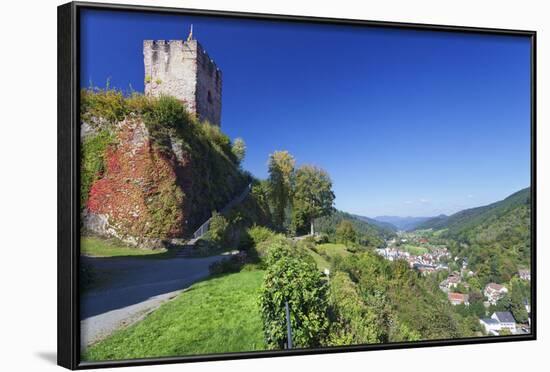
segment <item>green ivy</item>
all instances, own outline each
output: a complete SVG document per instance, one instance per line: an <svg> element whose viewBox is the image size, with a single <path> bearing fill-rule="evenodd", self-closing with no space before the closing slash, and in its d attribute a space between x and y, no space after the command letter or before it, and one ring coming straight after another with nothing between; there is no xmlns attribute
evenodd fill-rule
<svg viewBox="0 0 550 372"><path fill-rule="evenodd" d="M81 144L81 183L80 202L81 208L85 207L87 202L92 184L99 179L105 170L105 157L107 148L113 141L114 137L108 129L104 129L95 135L93 135L84 139Z"/></svg>

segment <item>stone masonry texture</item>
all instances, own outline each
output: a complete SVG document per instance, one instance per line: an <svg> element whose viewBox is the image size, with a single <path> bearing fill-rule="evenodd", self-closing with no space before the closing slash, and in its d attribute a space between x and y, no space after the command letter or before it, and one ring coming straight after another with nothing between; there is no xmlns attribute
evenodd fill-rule
<svg viewBox="0 0 550 372"><path fill-rule="evenodd" d="M173 96L181 101L186 107L188 111L196 115L202 121L206 121L216 125L221 125L222 72L197 41L192 39L187 41L177 40L166 41L162 40L145 40L143 44L145 75L145 94L154 96L167 95Z"/></svg>

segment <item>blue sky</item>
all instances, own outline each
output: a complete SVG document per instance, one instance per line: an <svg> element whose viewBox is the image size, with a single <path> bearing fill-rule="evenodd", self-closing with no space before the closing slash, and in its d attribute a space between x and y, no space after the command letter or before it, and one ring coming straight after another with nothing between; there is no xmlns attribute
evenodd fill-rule
<svg viewBox="0 0 550 372"><path fill-rule="evenodd" d="M112 87L143 91L144 74L142 44L144 39L185 39L192 22L195 36L223 71L222 130L232 138L243 137L249 148L243 166L259 178L267 177L267 156L275 150L287 150L295 156L298 164L314 164L327 170L333 180L337 208L366 216L388 215L425 216L449 213L499 200L530 184L530 40L526 37L500 36L297 23L206 17L85 10L81 17L81 86L104 86L108 78Z"/></svg>

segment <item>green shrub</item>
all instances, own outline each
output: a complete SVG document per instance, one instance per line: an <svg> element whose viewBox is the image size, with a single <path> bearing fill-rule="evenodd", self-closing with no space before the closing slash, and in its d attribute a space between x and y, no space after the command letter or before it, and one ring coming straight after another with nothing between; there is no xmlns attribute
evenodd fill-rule
<svg viewBox="0 0 550 372"><path fill-rule="evenodd" d="M329 242L329 238L328 234L324 233L319 234L315 235L314 239L316 244L325 244Z"/></svg>
<svg viewBox="0 0 550 372"><path fill-rule="evenodd" d="M86 122L94 127L98 119L103 119L109 124L114 124L124 119L124 118L128 112L125 102L125 98L123 94L120 90L104 89L106 90L89 88L91 89L83 89L81 92L80 106L81 120Z"/></svg>
<svg viewBox="0 0 550 372"><path fill-rule="evenodd" d="M162 96L157 99L149 101L144 108L143 113L144 122L153 140L154 145L161 150L165 151L169 151L171 147L171 140L170 135L177 131L185 131L191 124L191 119L185 108L178 99L170 96Z"/></svg>
<svg viewBox="0 0 550 372"><path fill-rule="evenodd" d="M266 227L255 225L251 227L246 229L241 233L238 245L239 249L248 251L248 252L259 258L257 247L261 245L265 242L271 239L275 236L275 233ZM263 253L262 257L266 255Z"/></svg>
<svg viewBox="0 0 550 372"><path fill-rule="evenodd" d="M328 316L327 285L314 263L305 260L297 254L295 249L285 240L279 239L272 242L266 262L268 264L260 295L260 305L266 342L271 349L282 349L287 342L287 332L285 308L285 302L288 302L290 310L290 320L293 338L293 345L298 348L317 347L325 344L329 326Z"/></svg>
<svg viewBox="0 0 550 372"><path fill-rule="evenodd" d="M231 148L232 152L236 159L239 164L241 164L244 159L246 152L246 145L243 139L241 138L236 138L233 142Z"/></svg>
<svg viewBox="0 0 550 372"><path fill-rule="evenodd" d="M266 227L260 226L254 226L248 229L248 233L252 240L255 246L256 245L266 241L274 237L276 235L273 231Z"/></svg>
<svg viewBox="0 0 550 372"><path fill-rule="evenodd" d="M236 256L232 256L229 258L223 259L210 265L209 270L211 274L217 275L222 274L239 272L243 265L243 261Z"/></svg>
<svg viewBox="0 0 550 372"><path fill-rule="evenodd" d="M288 244L285 236L281 234L275 234L267 240L257 243L254 247L258 257L261 259L266 259L268 256L271 249L281 244Z"/></svg>
<svg viewBox="0 0 550 372"><path fill-rule="evenodd" d="M378 343L384 341L384 330L379 327L380 322L379 317L383 314L379 314L372 308L368 307L361 297L356 285L345 272L336 272L331 279L330 284L330 300L331 316L332 320L331 324L330 339L329 343L334 346L355 344L372 343Z"/></svg>
<svg viewBox="0 0 550 372"><path fill-rule="evenodd" d="M221 131L220 127L212 124L206 121L201 123L200 128L203 133L209 141L219 148L224 154L230 158L232 162L237 163L237 159L234 154L232 150L231 142L229 137Z"/></svg>
<svg viewBox="0 0 550 372"><path fill-rule="evenodd" d="M226 244L228 239L228 232L229 224L226 218L222 215L216 212L214 212L210 221L209 229L207 235L209 239L218 245L222 246Z"/></svg>

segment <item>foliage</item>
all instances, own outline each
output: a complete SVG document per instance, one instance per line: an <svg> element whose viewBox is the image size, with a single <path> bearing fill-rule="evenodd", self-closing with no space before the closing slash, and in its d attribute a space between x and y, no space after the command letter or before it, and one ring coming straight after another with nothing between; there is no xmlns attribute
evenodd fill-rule
<svg viewBox="0 0 550 372"><path fill-rule="evenodd" d="M327 285L312 260L308 260L294 249L284 240L279 240L270 248L267 259L268 268L265 275L260 297L260 309L264 327L264 332L267 345L272 349L282 349L287 342L287 333L285 309L285 302L288 302L290 309L290 320L293 338L293 345L298 348L317 347L324 344L327 336L329 324L328 313Z"/></svg>
<svg viewBox="0 0 550 372"><path fill-rule="evenodd" d="M216 212L215 211L212 215L210 222L209 229L207 234L208 238L216 244L222 246L227 243L228 237L228 232L229 224L226 218L222 215Z"/></svg>
<svg viewBox="0 0 550 372"><path fill-rule="evenodd" d="M350 278L348 274L341 272L337 272L331 279L330 283L329 300L331 312L331 322L329 344L334 346L384 342L388 332L388 319L383 319L388 313L373 306L368 306L360 295L356 285Z"/></svg>
<svg viewBox="0 0 550 372"><path fill-rule="evenodd" d="M270 199L273 205L273 215L275 223L278 227L282 227L284 222L286 208L290 206L294 175L295 159L286 151L276 151L270 155L268 164L270 195Z"/></svg>
<svg viewBox="0 0 550 372"><path fill-rule="evenodd" d="M314 221L316 233L327 234L329 241L336 242L338 241L336 230L338 226L343 220L347 220L351 222L355 231L357 236L356 240L358 244L368 247L377 248L383 245L385 239L395 236L395 233L371 224L349 214L341 211L336 210L329 216L318 218Z"/></svg>
<svg viewBox="0 0 550 372"><path fill-rule="evenodd" d="M232 147L231 149L238 163L241 164L245 157L246 153L246 145L243 139L241 138L236 138L233 142Z"/></svg>
<svg viewBox="0 0 550 372"><path fill-rule="evenodd" d="M157 99L152 98L147 101L146 105L142 107L142 117L156 148L165 153L169 153L172 148L172 141L176 133L190 132L190 128L193 124L193 119L179 100L170 96L162 96Z"/></svg>
<svg viewBox="0 0 550 372"><path fill-rule="evenodd" d="M329 238L328 234L324 233L322 233L314 235L314 242L317 244L324 244L329 242Z"/></svg>
<svg viewBox="0 0 550 372"><path fill-rule="evenodd" d="M267 349L263 339L262 324L257 299L263 276L263 271L243 271L238 273L212 278L194 285L173 300L168 302L136 324L120 329L104 340L90 347L83 355L83 359L89 361L99 361L154 357L162 357L234 352L246 352Z"/></svg>
<svg viewBox="0 0 550 372"><path fill-rule="evenodd" d="M438 236L447 240L452 254L468 258L469 268L476 272L481 284L485 285L489 282L506 283L516 274L519 267L529 267L531 254L531 207L530 188L526 188L509 196L504 200L481 207L464 210L443 219L428 221L418 228L430 227L443 229Z"/></svg>
<svg viewBox="0 0 550 372"><path fill-rule="evenodd" d="M371 252L364 252L357 254L349 255L334 261L334 270L341 271L347 273L352 281L356 283L362 298L379 298L380 302L389 306L387 319L392 321L386 335L388 341L398 341L412 339L444 339L462 337L461 317L453 311L452 307L437 286L437 282L431 282L429 278L425 278L410 268L406 262L401 260L390 262Z"/></svg>
<svg viewBox="0 0 550 372"><path fill-rule="evenodd" d="M237 159L232 151L229 137L222 133L219 127L205 122L200 122L186 111L181 102L172 97L150 97L135 93L126 98L121 91L111 90L88 89L82 91L81 108L82 120L92 126L97 133L105 133L114 138L120 135L117 127L113 125L129 118L135 121L142 121L146 127L155 151L153 155L157 163L162 162L169 164L176 173L165 179L166 183L146 196L147 208L153 217L147 221L152 225L137 226L144 221L136 221L136 226L131 226L129 230L144 231L149 235L162 236L169 227L179 223L175 211L180 215L184 207L188 229L192 231L209 218L211 210L219 210L243 190L251 180L250 176L242 172L237 165ZM91 159L98 163L89 165L90 172L84 174L82 197L86 200L91 186L101 174L101 155L105 156L105 146L87 156L83 154L84 159ZM124 156L120 148L118 154L114 152L120 162ZM144 170L146 174L159 173L153 168ZM182 168L175 168L176 153ZM96 190L105 193L112 191L108 188ZM88 146L84 143L83 150L94 146ZM111 176L116 179L117 174ZM175 176L175 180L169 178Z"/></svg>
<svg viewBox="0 0 550 372"><path fill-rule="evenodd" d="M324 257L331 261L338 257L342 257L346 256L350 254L350 252L347 246L343 244L339 243L323 243L325 244L320 244L316 246L316 250Z"/></svg>
<svg viewBox="0 0 550 372"><path fill-rule="evenodd" d="M516 277L515 277L509 282L510 293L507 295L496 304L500 311L510 311L518 323L527 323L529 315L525 307L525 302L530 303L530 284Z"/></svg>
<svg viewBox="0 0 550 372"><path fill-rule="evenodd" d="M251 232L251 228L255 227L269 229L273 224L268 199L268 194L266 190L266 181L254 181L252 184L252 189L246 198L240 203L232 208L227 214L228 219L230 223L230 234L232 242L241 249L249 250L253 249L258 242L255 242L253 237L249 236ZM252 233L257 232L253 228Z"/></svg>
<svg viewBox="0 0 550 372"><path fill-rule="evenodd" d="M356 242L357 235L353 225L350 220L342 220L338 225L336 231L336 235L338 239L341 243L348 244L352 244Z"/></svg>
<svg viewBox="0 0 550 372"><path fill-rule="evenodd" d="M91 127L102 129L101 126L111 126L122 120L128 113L128 109L125 103L125 98L123 94L120 90L90 88L81 90L80 109L81 121L88 123Z"/></svg>
<svg viewBox="0 0 550 372"><path fill-rule="evenodd" d="M83 140L81 144L81 161L80 198L80 205L83 210L85 208L89 195L90 190L94 182L100 178L105 170L106 150L113 142L113 136L110 131L103 129L96 134L88 137Z"/></svg>
<svg viewBox="0 0 550 372"><path fill-rule="evenodd" d="M293 225L296 232L305 225L312 224L314 219L331 214L335 197L332 187L332 182L327 172L317 167L306 165L300 167L295 174L295 180L294 191L292 196L293 202Z"/></svg>
<svg viewBox="0 0 550 372"><path fill-rule="evenodd" d="M273 231L266 227L260 226L256 226L256 225L248 229L248 233L252 241L255 246L268 240L274 237L275 233Z"/></svg>
<svg viewBox="0 0 550 372"><path fill-rule="evenodd" d="M209 266L209 270L211 274L216 275L239 272L242 268L246 260L238 256L231 256L231 257L215 262Z"/></svg>

